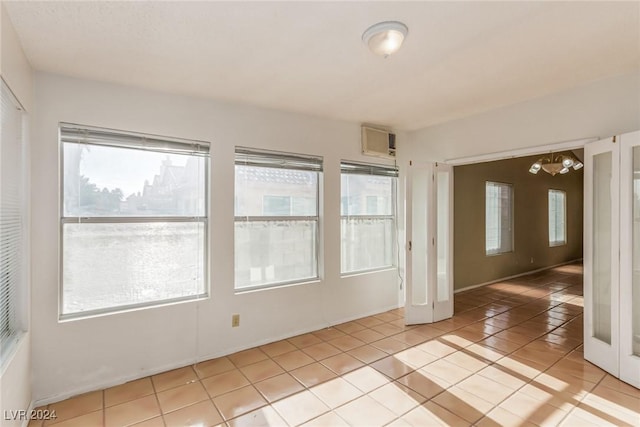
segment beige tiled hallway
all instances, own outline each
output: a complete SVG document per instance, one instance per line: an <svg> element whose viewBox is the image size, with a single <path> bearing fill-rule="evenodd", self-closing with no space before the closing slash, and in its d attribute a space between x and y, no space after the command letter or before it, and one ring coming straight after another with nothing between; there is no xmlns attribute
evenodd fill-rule
<svg viewBox="0 0 640 427"><path fill-rule="evenodd" d="M216 426L296 426L407 426L454 425L502 426L564 425L569 426L640 425L640 391L615 379L582 359L582 265L572 265L456 294L455 317L435 324L410 327L404 326L402 308L238 353L49 405L48 410L57 410L57 426Z"/></svg>

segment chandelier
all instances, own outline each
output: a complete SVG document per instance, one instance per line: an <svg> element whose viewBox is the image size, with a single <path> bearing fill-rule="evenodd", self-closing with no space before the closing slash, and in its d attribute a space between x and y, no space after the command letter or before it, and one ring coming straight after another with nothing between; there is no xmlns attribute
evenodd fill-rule
<svg viewBox="0 0 640 427"><path fill-rule="evenodd" d="M569 172L571 167L572 168L577 171L583 167L583 163L573 157L561 154L554 155L553 153L548 157L541 158L531 165L529 172L536 175L541 169L553 176L557 174L565 174Z"/></svg>

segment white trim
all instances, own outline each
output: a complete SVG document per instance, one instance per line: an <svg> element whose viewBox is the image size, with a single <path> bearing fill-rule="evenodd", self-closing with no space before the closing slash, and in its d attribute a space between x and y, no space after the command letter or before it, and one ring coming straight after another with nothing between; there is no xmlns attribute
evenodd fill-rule
<svg viewBox="0 0 640 427"><path fill-rule="evenodd" d="M582 139L555 143L519 149L491 153L480 155L448 159L444 162L453 166L462 165L492 161L508 159L546 153L554 151L562 151L582 148L587 144L599 140L599 137L592 137Z"/></svg>
<svg viewBox="0 0 640 427"><path fill-rule="evenodd" d="M463 288L454 290L454 293L457 293L465 291L474 289L506 280L508 280L528 275L543 271L552 269L557 267L574 263L584 260L580 258L549 266L543 267L538 269L532 270L514 275L501 278L485 282L475 285L468 286Z"/></svg>
<svg viewBox="0 0 640 427"><path fill-rule="evenodd" d="M153 369L144 369L134 374L117 377L95 384L87 385L78 387L66 392L33 401L31 407L37 407L54 403L79 395L94 391L101 390L126 383L131 381L166 372L172 370L184 367L191 366L204 361L229 355L241 351L275 342L308 333L314 332L333 327L336 325L371 316L384 313L401 307L397 304L391 305L361 313L357 315L339 319L330 323L325 322L309 328L299 329L293 332L266 339L246 345L243 345L219 352L209 354L186 359L180 362L169 364L159 368Z"/></svg>

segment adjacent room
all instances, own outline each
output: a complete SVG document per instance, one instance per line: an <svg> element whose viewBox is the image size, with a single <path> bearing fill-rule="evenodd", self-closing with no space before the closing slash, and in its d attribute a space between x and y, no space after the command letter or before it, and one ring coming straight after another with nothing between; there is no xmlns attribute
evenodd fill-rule
<svg viewBox="0 0 640 427"><path fill-rule="evenodd" d="M640 35L640 2L434 2L0 1L1 104L0 155L0 426L415 426L543 426L640 425Z"/></svg>

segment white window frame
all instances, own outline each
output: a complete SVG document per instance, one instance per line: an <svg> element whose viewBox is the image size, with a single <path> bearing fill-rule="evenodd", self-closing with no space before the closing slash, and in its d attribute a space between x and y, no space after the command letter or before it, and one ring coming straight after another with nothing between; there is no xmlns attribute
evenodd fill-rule
<svg viewBox="0 0 640 427"><path fill-rule="evenodd" d="M2 270L0 277L0 369L10 358L22 334L27 328L27 299L29 276L28 211L28 168L27 157L28 153L26 133L26 115L22 106L4 80L0 79L1 92L0 109L8 108L7 115L2 114L2 147L0 157L6 154L4 144L16 143L8 161L18 169L17 174L9 176L8 189L3 186L0 192L2 209L0 215L1 230L0 235ZM5 129L13 129L20 133L15 135L6 133ZM18 142L9 140L14 137L18 138ZM16 117L8 118L12 114L16 114ZM16 120L8 124L7 120Z"/></svg>
<svg viewBox="0 0 640 427"><path fill-rule="evenodd" d="M514 207L514 192L513 185L509 183L504 183L492 181L486 181L485 184L485 252L486 256L494 256L514 252L514 226L515 222ZM488 232L487 227L488 223L487 212L487 206L489 193L488 190L490 186L502 188L507 188L509 192L509 212L510 226L508 230L509 234L510 248L503 248L501 243L503 240L501 236L498 236L499 244L498 248L488 248ZM500 210L500 217L502 217L504 211ZM499 231L501 231L503 227L499 226Z"/></svg>
<svg viewBox="0 0 640 427"><path fill-rule="evenodd" d="M59 320L64 320L88 317L97 315L117 313L134 309L159 306L177 302L196 300L208 297L209 293L208 248L209 182L209 154L210 146L209 142L172 138L155 135L61 122L59 126L60 172L60 234ZM202 264L203 268L203 292L181 297L160 299L146 302L115 306L68 313L64 313L64 284L63 275L64 261L63 256L64 224L80 224L159 223L161 222L184 223L202 223L204 236ZM205 157L204 184L204 216L92 216L65 216L64 207L64 143L89 145L128 149L134 148L146 151L199 155Z"/></svg>
<svg viewBox="0 0 640 427"><path fill-rule="evenodd" d="M320 194L323 165L323 158L318 156L298 154L236 146L235 152L235 166L242 166L266 167L293 170L299 170L317 173L316 190L316 214L312 216L273 215L269 216L243 216L234 211L234 223L246 223L272 221L288 222L311 221L316 223L315 232L315 269L316 273L314 276L297 278L292 280L272 282L251 286L237 287L234 267L234 291L238 293L317 281L320 279L320 247L321 226L320 219ZM294 207L291 200L290 210ZM234 266L237 261L234 254ZM236 202L234 210L238 205Z"/></svg>
<svg viewBox="0 0 640 427"><path fill-rule="evenodd" d="M392 245L392 259L391 264L365 269L345 271L341 261L341 275L346 276L389 269L396 267L397 251L397 246L392 242L396 242L397 208L397 186L398 168L394 166L389 166L356 162L344 160L341 163L341 175L348 174L363 176L382 176L394 178L392 181L392 191L391 195L392 211L392 215L374 215L370 214L366 215L345 215L341 213L341 229L343 221L355 218L363 220L388 219L392 219L392 235L390 241ZM341 185L340 194L340 208L342 212L343 197L345 196Z"/></svg>
<svg viewBox="0 0 640 427"><path fill-rule="evenodd" d="M548 217L549 221L548 225L549 237L549 247L563 246L567 244L567 229L566 200L566 191L562 190L552 189L548 189ZM552 210L551 212L552 204L551 199L553 194L555 199L556 198L561 195L562 201L562 214L563 240L552 239L552 232L554 235L557 228L557 224L555 223L556 217L552 218ZM556 227L552 227L552 223L556 226Z"/></svg>

